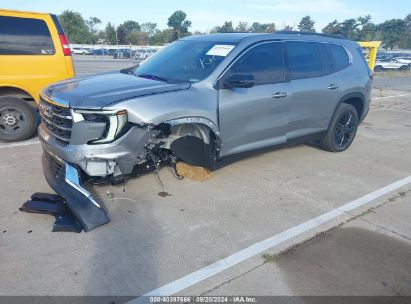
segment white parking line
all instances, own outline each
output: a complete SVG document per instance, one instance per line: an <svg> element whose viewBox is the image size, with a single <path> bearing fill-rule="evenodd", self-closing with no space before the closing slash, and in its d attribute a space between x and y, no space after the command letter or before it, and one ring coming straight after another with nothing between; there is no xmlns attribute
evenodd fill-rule
<svg viewBox="0 0 411 304"><path fill-rule="evenodd" d="M11 148L15 147L26 146L40 144L40 141L38 140L33 140L31 141L16 143L0 145L0 149Z"/></svg>
<svg viewBox="0 0 411 304"><path fill-rule="evenodd" d="M365 205L382 196L411 183L411 175L407 177L377 190L339 207L284 231L248 247L212 264L149 292L142 296L169 296L192 286L202 281L242 262L267 250L284 242L292 239L348 212ZM135 304L141 302L145 298L137 298L129 302Z"/></svg>
<svg viewBox="0 0 411 304"><path fill-rule="evenodd" d="M398 97L402 97L411 95L411 94L402 94L400 95L387 96L381 97L372 98L372 100L386 99L391 98Z"/></svg>

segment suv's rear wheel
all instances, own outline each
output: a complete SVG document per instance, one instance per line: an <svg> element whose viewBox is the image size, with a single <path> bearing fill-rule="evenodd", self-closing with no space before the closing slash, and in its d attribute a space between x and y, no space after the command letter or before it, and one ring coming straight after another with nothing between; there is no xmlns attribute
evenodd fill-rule
<svg viewBox="0 0 411 304"><path fill-rule="evenodd" d="M359 120L357 111L353 105L342 103L338 107L333 117L328 130L321 142L321 146L325 149L332 152L341 152L345 150L350 146L353 141L356 134Z"/></svg>
<svg viewBox="0 0 411 304"><path fill-rule="evenodd" d="M36 129L36 117L34 109L25 101L19 98L11 97L4 97L0 99L0 141L19 141L27 139L32 136Z"/></svg>

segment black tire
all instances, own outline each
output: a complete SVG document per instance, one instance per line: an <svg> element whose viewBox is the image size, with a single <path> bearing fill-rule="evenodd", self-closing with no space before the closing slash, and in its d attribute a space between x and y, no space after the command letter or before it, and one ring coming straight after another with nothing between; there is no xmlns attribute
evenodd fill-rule
<svg viewBox="0 0 411 304"><path fill-rule="evenodd" d="M328 151L335 152L341 152L347 149L352 143L355 137L357 130L359 119L357 111L353 105L342 103L338 107L332 119L326 134L321 141L322 148Z"/></svg>
<svg viewBox="0 0 411 304"><path fill-rule="evenodd" d="M2 97L0 100L0 141L10 142L13 141L21 141L30 138L36 130L37 124L35 109L23 99L12 97Z"/></svg>
<svg viewBox="0 0 411 304"><path fill-rule="evenodd" d="M401 66L399 70L402 71L408 71L409 70L409 66L408 65L405 65Z"/></svg>
<svg viewBox="0 0 411 304"><path fill-rule="evenodd" d="M375 65L374 72L379 72L384 71L384 69L381 65L377 65L376 67Z"/></svg>

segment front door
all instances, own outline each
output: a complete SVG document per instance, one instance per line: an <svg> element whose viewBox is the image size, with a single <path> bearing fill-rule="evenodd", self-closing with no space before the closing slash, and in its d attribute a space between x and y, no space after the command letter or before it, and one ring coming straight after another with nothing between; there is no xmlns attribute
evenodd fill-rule
<svg viewBox="0 0 411 304"><path fill-rule="evenodd" d="M285 83L283 49L282 42L272 41L261 43L250 48L236 60L221 79L223 81L233 75L252 75L255 82L253 86L248 88L240 87L219 89L219 116L221 135L223 141L222 154L224 156L256 149L285 142L288 123L289 84Z"/></svg>

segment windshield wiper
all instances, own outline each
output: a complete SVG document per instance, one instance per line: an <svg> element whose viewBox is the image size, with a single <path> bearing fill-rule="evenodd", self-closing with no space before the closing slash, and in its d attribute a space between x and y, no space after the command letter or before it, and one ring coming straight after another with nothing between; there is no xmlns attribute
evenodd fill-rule
<svg viewBox="0 0 411 304"><path fill-rule="evenodd" d="M138 77L154 80L165 82L169 82L168 81L167 79L160 76L159 76L152 74L136 74L138 75L134 74Z"/></svg>

